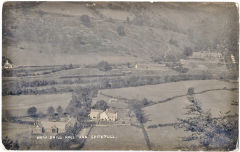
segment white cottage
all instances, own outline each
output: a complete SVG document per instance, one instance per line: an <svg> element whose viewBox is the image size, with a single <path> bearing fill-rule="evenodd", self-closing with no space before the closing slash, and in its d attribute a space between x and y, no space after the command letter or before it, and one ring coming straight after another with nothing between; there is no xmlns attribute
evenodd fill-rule
<svg viewBox="0 0 240 152"><path fill-rule="evenodd" d="M107 110L101 113L100 116L100 120L111 121L116 121L117 119L117 113L108 109Z"/></svg>
<svg viewBox="0 0 240 152"><path fill-rule="evenodd" d="M116 121L117 119L117 113L112 110L108 109L105 111L101 110L91 109L91 111L89 115L90 119L95 120L110 121Z"/></svg>

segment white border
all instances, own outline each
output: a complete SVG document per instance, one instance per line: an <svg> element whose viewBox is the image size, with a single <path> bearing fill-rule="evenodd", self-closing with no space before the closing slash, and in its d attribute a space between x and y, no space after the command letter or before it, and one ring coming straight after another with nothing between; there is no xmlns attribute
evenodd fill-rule
<svg viewBox="0 0 240 152"><path fill-rule="evenodd" d="M239 8L239 4L240 0L194 0L196 1L190 0L160 0L162 1L156 0L149 0L151 1L143 0L104 0L79 0L71 0L69 1L76 2L232 2L236 3L236 4L238 8L238 14L240 14ZM1 98L0 108L1 110L0 115L1 119L0 124L1 127L0 132L0 142L1 140L0 147L0 151L7 151L3 145L2 142L2 80L0 82L1 95L0 100ZM22 1L20 0L0 0L1 2L1 7L0 5L1 14L3 13L2 12L3 5L5 2ZM65 0L47 0L50 2L68 2ZM1 25L0 30L0 34L2 35L2 14L0 19L0 23ZM26 151L30 152L39 151L43 151L41 150L17 150L20 151ZM1 54L0 63L2 63L2 45L1 46ZM2 66L0 66L1 68L0 67L1 79L2 79ZM55 151L55 150L48 150L44 150L44 152L50 152ZM238 143L238 148L233 151L237 152L235 151L240 151L239 149L239 145ZM78 151L82 151L84 150L70 150L72 151L74 152ZM2 44L2 40L2 36L1 36L0 40L0 44ZM43 2L47 1L45 0L39 0L37 1ZM26 2L30 2L33 1L34 3L34 0L29 0ZM239 125L239 129L240 127L240 121L238 121ZM117 152L115 151L108 151L111 152ZM140 152L146 152L144 151L137 151ZM90 152L94 152L95 151L88 151ZM119 152L124 152L122 151L116 151ZM240 112L240 107L239 109L239 114ZM101 151L97 151L95 152L100 152ZM130 152L128 151L123 151L126 152ZM240 76L240 72L239 70L239 74ZM14 150L10 150L8 151L12 151ZM240 138L237 140L239 141ZM56 151L58 151L60 150L56 150ZM67 150L67 151L71 151L69 150ZM240 51L240 46L239 49ZM240 134L238 135L240 136Z"/></svg>

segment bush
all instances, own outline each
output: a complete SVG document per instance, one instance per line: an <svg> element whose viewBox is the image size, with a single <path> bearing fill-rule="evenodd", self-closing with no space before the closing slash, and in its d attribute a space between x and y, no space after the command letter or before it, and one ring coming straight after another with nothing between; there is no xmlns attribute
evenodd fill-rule
<svg viewBox="0 0 240 152"><path fill-rule="evenodd" d="M194 88L190 87L192 88L188 88L188 90L187 94L190 95L194 94Z"/></svg>
<svg viewBox="0 0 240 152"><path fill-rule="evenodd" d="M15 142L12 140L7 137L9 136L6 136L2 141L3 144L7 150L18 150L19 148L19 144L17 140Z"/></svg>
<svg viewBox="0 0 240 152"><path fill-rule="evenodd" d="M178 119L179 122L177 123L175 127L182 128L191 133L191 135L187 137L183 137L183 141L188 142L186 143L192 142L197 145L191 145L191 147L198 146L202 146L207 150L228 150L226 151L232 150L236 148L236 144L238 140L238 116L236 115L223 115L217 118L213 118L209 112L205 112L200 105L197 100L193 99L192 103L185 108L188 111L184 114L187 115L186 119Z"/></svg>
<svg viewBox="0 0 240 152"><path fill-rule="evenodd" d="M48 115L51 116L53 116L55 112L55 109L51 106L50 106L47 111L48 111Z"/></svg>
<svg viewBox="0 0 240 152"><path fill-rule="evenodd" d="M112 70L112 68L108 62L104 61L100 62L97 66L97 68L101 71L108 71Z"/></svg>
<svg viewBox="0 0 240 152"><path fill-rule="evenodd" d="M82 89L78 91L72 95L72 99L66 109L66 112L70 114L70 115L74 117L78 117L79 121L81 119L87 119L91 108L91 104L93 96L95 96L96 90L92 89Z"/></svg>
<svg viewBox="0 0 240 152"><path fill-rule="evenodd" d="M109 107L107 103L103 100L99 100L101 101L97 101L97 103L92 107L95 109L104 110L104 111Z"/></svg>
<svg viewBox="0 0 240 152"><path fill-rule="evenodd" d="M171 39L170 41L169 39L169 44L173 45L177 47L178 47L178 43L177 40L175 40Z"/></svg>
<svg viewBox="0 0 240 152"><path fill-rule="evenodd" d="M157 125L152 125L148 126L148 128L157 128L159 126Z"/></svg>
<svg viewBox="0 0 240 152"><path fill-rule="evenodd" d="M85 25L87 27L91 27L92 25L90 19L88 15L82 15L80 18L83 25Z"/></svg>
<svg viewBox="0 0 240 152"><path fill-rule="evenodd" d="M123 26L119 26L117 29L117 31L120 37L121 36L125 36L125 34L126 36L125 31Z"/></svg>
<svg viewBox="0 0 240 152"><path fill-rule="evenodd" d="M27 113L30 114L28 115L32 117L36 116L37 108L35 107L30 107L27 111Z"/></svg>
<svg viewBox="0 0 240 152"><path fill-rule="evenodd" d="M183 53L185 56L191 56L193 53L192 49L190 47L186 47Z"/></svg>

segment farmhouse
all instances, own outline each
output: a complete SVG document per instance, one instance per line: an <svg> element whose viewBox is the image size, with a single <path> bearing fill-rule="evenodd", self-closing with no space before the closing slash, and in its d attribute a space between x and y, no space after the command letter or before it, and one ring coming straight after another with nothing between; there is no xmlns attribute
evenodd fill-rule
<svg viewBox="0 0 240 152"><path fill-rule="evenodd" d="M9 63L9 61L7 59L3 67L5 69L12 69L13 67L13 65Z"/></svg>
<svg viewBox="0 0 240 152"><path fill-rule="evenodd" d="M111 110L107 109L107 110L101 113L100 116L100 120L111 121L116 121L117 119L117 113Z"/></svg>
<svg viewBox="0 0 240 152"><path fill-rule="evenodd" d="M95 120L111 121L116 121L117 119L117 113L110 109L105 110L107 111L99 110L92 109L89 115L90 119Z"/></svg>
<svg viewBox="0 0 240 152"><path fill-rule="evenodd" d="M48 134L52 134L54 135L60 133L64 133L68 127L73 127L77 121L75 118L70 117L64 118L65 117L61 118L56 121L56 119L52 120L48 119L43 119L35 121L34 126L32 130L32 134L41 134L45 133Z"/></svg>
<svg viewBox="0 0 240 152"><path fill-rule="evenodd" d="M44 130L41 124L37 121L35 121L34 124L34 126L32 130L32 134L37 135L41 135L44 131Z"/></svg>

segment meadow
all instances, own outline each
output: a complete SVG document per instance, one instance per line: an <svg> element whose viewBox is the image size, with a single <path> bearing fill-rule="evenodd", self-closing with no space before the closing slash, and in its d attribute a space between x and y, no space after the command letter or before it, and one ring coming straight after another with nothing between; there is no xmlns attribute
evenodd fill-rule
<svg viewBox="0 0 240 152"><path fill-rule="evenodd" d="M64 110L69 103L72 97L72 94L70 93L64 93L66 94L62 94L38 95L30 95L10 96L3 96L2 103L3 101L3 115L7 110L7 113L11 116L26 116L28 108L32 107L33 106L37 108L37 112L39 112L46 113L48 108L48 107L52 106L56 109L59 105L62 106L62 107Z"/></svg>

